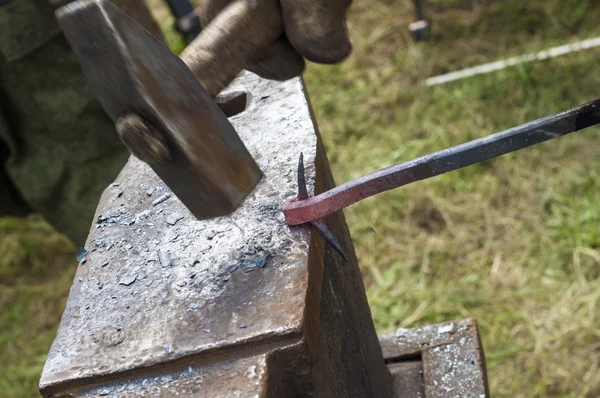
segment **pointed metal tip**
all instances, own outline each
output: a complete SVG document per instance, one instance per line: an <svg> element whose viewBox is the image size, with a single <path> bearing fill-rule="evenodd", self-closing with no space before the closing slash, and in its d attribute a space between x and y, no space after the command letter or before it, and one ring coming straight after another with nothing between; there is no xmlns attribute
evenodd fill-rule
<svg viewBox="0 0 600 398"><path fill-rule="evenodd" d="M348 257L343 247L337 240L333 234L326 225L323 220L319 219L310 222L317 230L319 233L328 244L343 258L344 262L348 262Z"/></svg>
<svg viewBox="0 0 600 398"><path fill-rule="evenodd" d="M298 168L298 198L299 200L303 200L308 199L308 195L305 178L305 174L303 160L303 153L301 152L299 157Z"/></svg>

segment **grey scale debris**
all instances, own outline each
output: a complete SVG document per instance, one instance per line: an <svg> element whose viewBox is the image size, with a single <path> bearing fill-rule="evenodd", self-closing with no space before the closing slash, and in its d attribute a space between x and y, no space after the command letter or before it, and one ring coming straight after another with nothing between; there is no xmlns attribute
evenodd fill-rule
<svg viewBox="0 0 600 398"><path fill-rule="evenodd" d="M163 268L164 267L170 267L172 264L170 256L170 254L168 251L158 250L158 255L159 261Z"/></svg>
<svg viewBox="0 0 600 398"><path fill-rule="evenodd" d="M146 210L137 214L135 218L136 222L138 222L139 224L140 221L148 219L152 213L152 211L150 210ZM139 233L139 230L138 231Z"/></svg>
<svg viewBox="0 0 600 398"><path fill-rule="evenodd" d="M171 195L170 193L166 193L164 194L152 202L152 205L155 206L160 204L167 200L171 197Z"/></svg>
<svg viewBox="0 0 600 398"><path fill-rule="evenodd" d="M88 253L88 251L84 248L78 248L76 254L76 259L83 264L85 263L87 259L86 257Z"/></svg>
<svg viewBox="0 0 600 398"><path fill-rule="evenodd" d="M176 224L178 224L176 223L184 218L184 216L183 215L177 214L171 214L166 220L167 224L172 226Z"/></svg>
<svg viewBox="0 0 600 398"><path fill-rule="evenodd" d="M255 265L260 268L263 268L266 264L267 256L259 256L255 261Z"/></svg>
<svg viewBox="0 0 600 398"><path fill-rule="evenodd" d="M247 327L247 324L245 323L240 323L236 326L239 326L237 327L243 329Z"/></svg>
<svg viewBox="0 0 600 398"><path fill-rule="evenodd" d="M448 323L450 324L443 325L438 327L437 332L439 334L449 333L453 331L454 329L454 323Z"/></svg>
<svg viewBox="0 0 600 398"><path fill-rule="evenodd" d="M410 329L404 328L398 328L395 333L395 337L399 339L402 338L406 337L410 332Z"/></svg>
<svg viewBox="0 0 600 398"><path fill-rule="evenodd" d="M119 282L120 285L130 286L131 285L136 281L137 277L137 275L130 275L122 278L121 279Z"/></svg>
<svg viewBox="0 0 600 398"><path fill-rule="evenodd" d="M114 218L117 218L121 215L118 213L110 213L108 214L102 214L98 216L97 222L99 223L103 223L108 221Z"/></svg>

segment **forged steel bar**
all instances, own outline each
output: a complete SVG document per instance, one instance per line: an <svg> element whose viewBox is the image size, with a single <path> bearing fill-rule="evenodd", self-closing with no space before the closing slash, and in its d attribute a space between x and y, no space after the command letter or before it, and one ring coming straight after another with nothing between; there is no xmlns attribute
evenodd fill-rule
<svg viewBox="0 0 600 398"><path fill-rule="evenodd" d="M303 200L295 198L285 203L282 208L287 224L296 225L307 223L326 216L364 199L382 192L452 171L512 152L595 125L600 123L600 99L557 114L549 116L500 132L406 162L388 167L343 184L313 197Z"/></svg>

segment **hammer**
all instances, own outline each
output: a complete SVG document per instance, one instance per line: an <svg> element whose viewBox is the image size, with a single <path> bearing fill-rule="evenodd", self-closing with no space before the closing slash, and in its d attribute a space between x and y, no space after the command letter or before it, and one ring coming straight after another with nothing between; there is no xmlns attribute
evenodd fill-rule
<svg viewBox="0 0 600 398"><path fill-rule="evenodd" d="M56 10L57 19L86 76L109 117L115 122L117 133L132 154L149 165L198 220L231 214L243 202L262 178L262 172L213 98L234 79L252 58L284 33L277 0L244 1L238 0L230 3L183 52L180 58L108 0L77 0Z"/></svg>

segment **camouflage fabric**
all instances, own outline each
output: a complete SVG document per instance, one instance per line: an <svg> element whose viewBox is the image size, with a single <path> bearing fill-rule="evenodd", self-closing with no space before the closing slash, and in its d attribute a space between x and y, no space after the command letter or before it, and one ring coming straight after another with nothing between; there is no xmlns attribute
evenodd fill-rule
<svg viewBox="0 0 600 398"><path fill-rule="evenodd" d="M114 179L125 163L129 155L115 133L112 121L107 117L88 84L76 59L59 29L52 10L43 0L0 0L0 154L4 169L0 171L0 197L18 193L33 210L41 214L59 231L64 233L78 245L83 245L91 225L100 194Z"/></svg>

